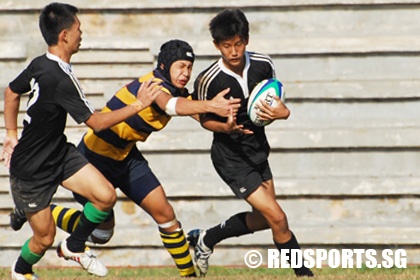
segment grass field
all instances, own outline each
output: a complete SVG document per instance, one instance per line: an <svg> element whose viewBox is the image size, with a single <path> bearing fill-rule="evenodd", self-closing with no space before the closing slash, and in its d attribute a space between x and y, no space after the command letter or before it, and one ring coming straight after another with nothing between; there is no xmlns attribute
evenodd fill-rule
<svg viewBox="0 0 420 280"><path fill-rule="evenodd" d="M152 280L175 279L179 279L177 270L175 268L161 267L148 267L134 268L130 267L110 268L108 276L104 278L91 276L79 268L50 268L40 267L35 269L36 273L44 280L55 279L53 280L88 279L108 279L112 280L123 279L148 279ZM397 279L412 280L419 279L420 271L420 266L411 266L405 269L399 269L395 268L387 269L369 269L365 268L359 269L333 269L329 268L313 269L315 277L311 279L323 279L327 280L338 279L357 279L380 280ZM245 280L252 279L273 279L280 278L286 280L293 279L297 279L293 274L292 270L288 269L274 269L260 268L254 269L244 268L212 266L208 274L205 278L206 280L219 279ZM10 279L10 270L7 268L0 268L0 279Z"/></svg>

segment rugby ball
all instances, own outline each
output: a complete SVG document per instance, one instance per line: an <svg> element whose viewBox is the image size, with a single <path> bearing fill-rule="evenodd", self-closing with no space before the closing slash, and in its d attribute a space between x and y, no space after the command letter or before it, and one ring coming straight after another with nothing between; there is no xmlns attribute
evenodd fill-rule
<svg viewBox="0 0 420 280"><path fill-rule="evenodd" d="M257 112L260 111L257 105L261 101L266 103L271 106L277 105L277 102L274 98L274 96L278 96L283 103L285 102L285 96L282 83L278 80L274 78L270 78L262 81L257 84L254 88L250 94L248 101L247 108L247 112L250 119L256 126L265 126L271 123L271 120L267 120L263 121L258 118Z"/></svg>

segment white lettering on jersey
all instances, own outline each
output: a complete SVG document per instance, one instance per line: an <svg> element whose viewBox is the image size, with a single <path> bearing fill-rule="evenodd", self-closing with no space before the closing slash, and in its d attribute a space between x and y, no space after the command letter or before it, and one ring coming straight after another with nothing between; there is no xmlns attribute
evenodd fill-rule
<svg viewBox="0 0 420 280"><path fill-rule="evenodd" d="M28 111L31 106L36 103L37 100L39 96L39 87L38 83L36 83L34 78L33 77L30 83L31 83L31 89L30 98L28 101L26 110L24 118L24 122L25 121L29 124L31 121L31 116L28 115Z"/></svg>

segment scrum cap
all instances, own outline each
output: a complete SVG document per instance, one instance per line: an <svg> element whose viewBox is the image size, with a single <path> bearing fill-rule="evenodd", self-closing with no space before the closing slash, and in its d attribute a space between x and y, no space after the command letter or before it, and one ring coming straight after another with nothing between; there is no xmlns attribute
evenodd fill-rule
<svg viewBox="0 0 420 280"><path fill-rule="evenodd" d="M185 60L189 61L193 63L195 58L192 47L186 42L181 40L174 39L166 42L161 46L160 51L158 57L157 68L164 76L169 81L171 81L169 71L172 64L176 61L181 60ZM162 67L163 64L163 69Z"/></svg>

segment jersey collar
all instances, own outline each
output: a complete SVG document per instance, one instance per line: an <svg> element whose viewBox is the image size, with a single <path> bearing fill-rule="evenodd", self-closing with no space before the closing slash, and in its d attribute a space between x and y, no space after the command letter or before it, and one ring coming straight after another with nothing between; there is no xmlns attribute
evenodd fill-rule
<svg viewBox="0 0 420 280"><path fill-rule="evenodd" d="M57 56L49 52L47 52L46 55L48 59L52 60L57 62L62 70L68 74L72 74L72 72L73 68L71 64L67 63L62 60Z"/></svg>
<svg viewBox="0 0 420 280"><path fill-rule="evenodd" d="M242 89L244 97L248 98L249 94L248 83L247 84L248 78L248 70L250 66L250 61L249 52L245 50L244 54L245 60L245 65L241 76L232 71L225 66L223 62L223 58L219 58L218 64L221 70L228 75L229 75L236 79Z"/></svg>
<svg viewBox="0 0 420 280"><path fill-rule="evenodd" d="M240 76L228 68L227 68L223 62L223 58L220 58L218 62L219 65L222 71L234 77L240 77ZM244 79L245 79L250 65L250 60L248 51L245 51L244 54L245 59L245 63L244 68L242 74Z"/></svg>

